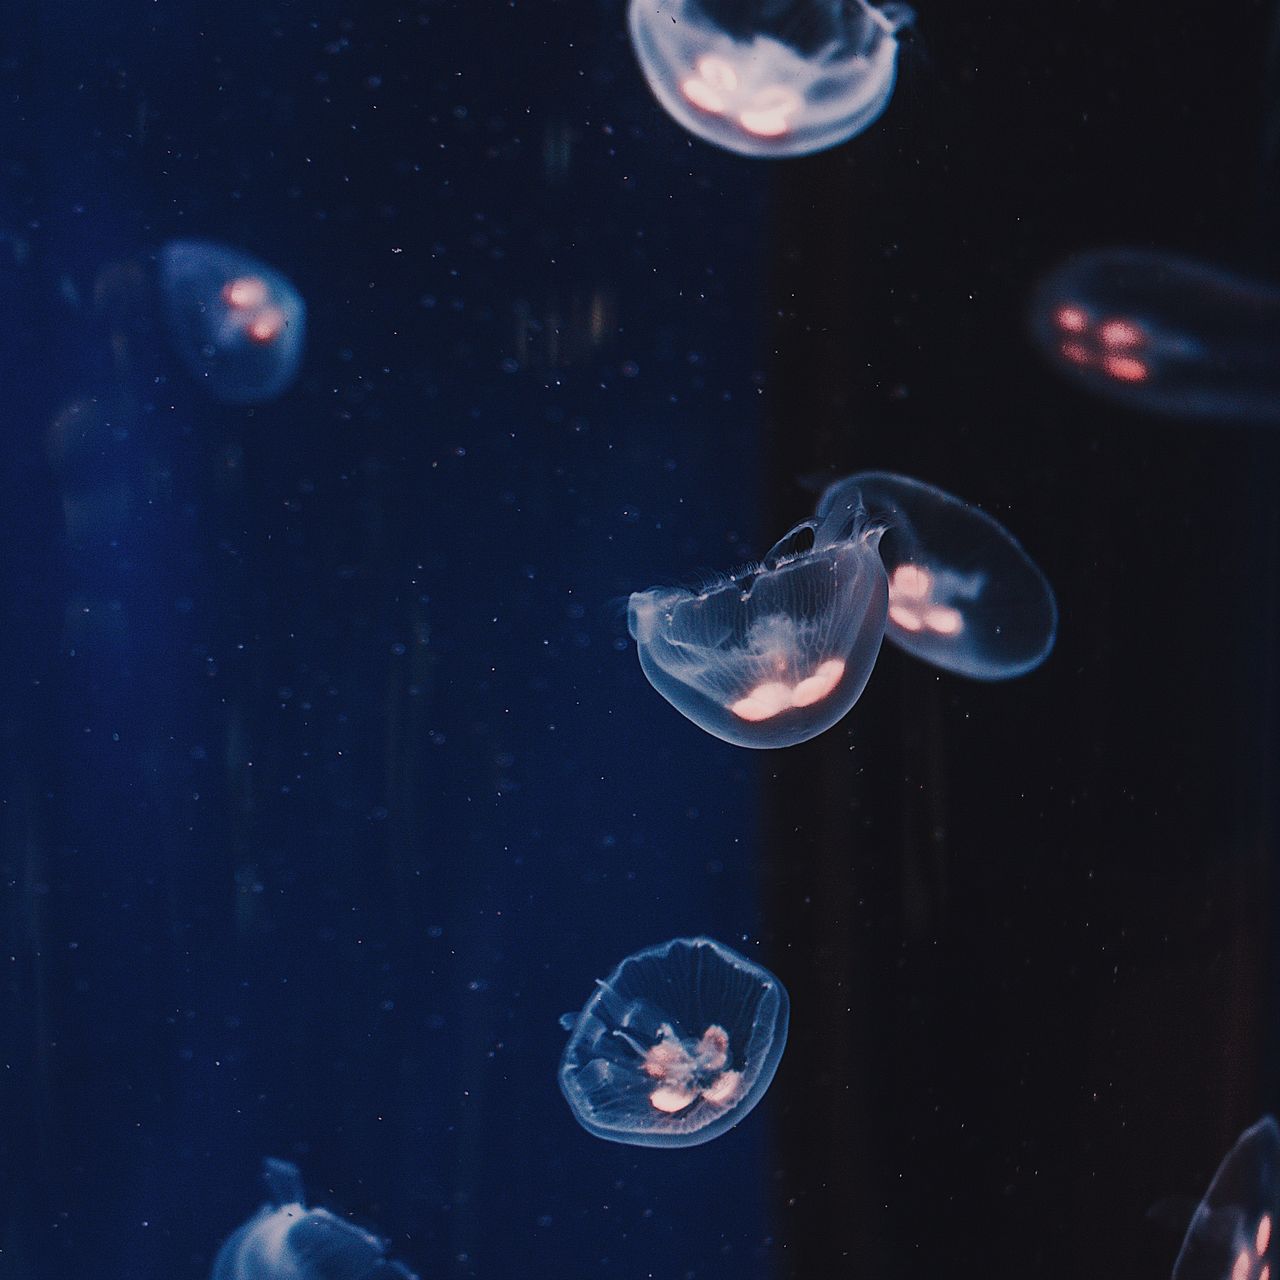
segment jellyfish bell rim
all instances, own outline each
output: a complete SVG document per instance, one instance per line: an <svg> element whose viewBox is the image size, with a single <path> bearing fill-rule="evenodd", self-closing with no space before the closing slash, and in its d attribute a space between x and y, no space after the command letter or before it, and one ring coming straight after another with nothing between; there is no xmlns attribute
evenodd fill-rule
<svg viewBox="0 0 1280 1280"><path fill-rule="evenodd" d="M1046 611L1045 636L1039 647L1024 658L972 668L950 665L925 654L892 619L886 626L886 639L901 651L936 668L983 683L996 683L1026 675L1043 665L1056 645L1061 618L1056 595L1043 569L1005 524L977 505L941 487L902 473L879 470L860 471L829 483L822 492L815 510L816 518L829 520L838 509L852 510L859 505L868 528L879 528L876 546L884 535L894 532L892 516L873 509L875 505L867 503L863 490L871 486L905 490L928 502L942 502L959 513L1004 547L1039 586ZM903 511L909 524L911 515Z"/></svg>
<svg viewBox="0 0 1280 1280"><path fill-rule="evenodd" d="M562 1015L560 1023L569 1033L557 1070L557 1084L577 1124L592 1136L621 1145L654 1148L686 1148L706 1144L734 1128L758 1106L773 1081L785 1049L789 1028L790 1000L786 988L771 970L706 934L671 939L631 953L615 965L607 978L596 978L593 992L576 1015ZM667 959L675 948L709 947L723 963L763 976L762 991L774 995L777 1004L769 1050L752 1079L750 1091L719 1117L693 1132L630 1131L598 1124L589 1119L577 1106L578 1094L566 1081L576 1067L570 1056L575 1047L579 1031L626 967L643 961Z"/></svg>

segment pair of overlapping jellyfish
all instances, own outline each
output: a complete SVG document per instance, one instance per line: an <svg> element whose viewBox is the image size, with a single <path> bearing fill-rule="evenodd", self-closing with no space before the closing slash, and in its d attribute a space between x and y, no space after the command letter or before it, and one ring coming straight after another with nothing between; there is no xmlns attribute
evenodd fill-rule
<svg viewBox="0 0 1280 1280"><path fill-rule="evenodd" d="M227 404L247 406L267 403L284 393L296 378L305 347L306 305L288 278L248 254L207 241L181 240L168 243L159 253L159 284L167 332L179 360L213 399Z"/></svg>
<svg viewBox="0 0 1280 1280"><path fill-rule="evenodd" d="M1143 411L1196 419L1245 423L1280 422L1280 287L1185 257L1143 249L1119 248L1080 253L1049 273L1038 286L1031 308L1031 335L1055 367L1093 393Z"/></svg>
<svg viewBox="0 0 1280 1280"><path fill-rule="evenodd" d="M823 493L814 516L791 529L758 564L736 571L698 590L658 587L635 593L629 599L628 622L646 678L668 702L707 732L732 744L754 748L786 747L813 738L839 721L856 702L868 681L885 635L900 648L944 670L982 680L1000 680L1034 670L1051 651L1058 626L1053 589L1015 538L994 519L958 498L907 476L867 471L834 483Z"/></svg>
<svg viewBox="0 0 1280 1280"><path fill-rule="evenodd" d="M911 9L899 2L875 8L859 0L631 0L628 13L631 41L645 78L658 101L678 123L699 138L728 150L753 157L781 157L808 154L839 145L869 127L886 110L896 79L898 31L914 18Z"/></svg>

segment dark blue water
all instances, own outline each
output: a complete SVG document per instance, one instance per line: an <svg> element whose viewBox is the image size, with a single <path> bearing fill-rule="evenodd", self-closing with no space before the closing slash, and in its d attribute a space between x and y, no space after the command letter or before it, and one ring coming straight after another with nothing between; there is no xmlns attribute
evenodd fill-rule
<svg viewBox="0 0 1280 1280"><path fill-rule="evenodd" d="M634 68L619 5L231 1L203 8L18 0L0 65L0 383L4 391L0 828L5 978L0 1041L0 1275L22 1280L203 1278L222 1239L260 1204L263 1156L296 1162L312 1199L375 1229L422 1277L826 1277L839 1272L1166 1275L1191 1206L1237 1133L1277 1099L1272 961L1277 547L1272 436L1129 417L1055 381L1024 339L1022 307L1040 271L1077 246L1122 237L1267 264L1270 224L1252 166L1264 117L1262 67L1177 116L1191 70L1255 55L1266 22L1258 7L1204 35L1200 14L1038 13L1027 32L1016 9L923 16L891 115L847 152L771 169L694 143L663 117ZM1061 647L1043 674L991 693L885 656L852 723L792 753L746 753L709 738L652 692L625 634L626 594L750 560L799 517L832 471L876 465L917 473L1008 517L1055 582L1064 613ZM632 950L702 932L753 956L790 986L794 1036L770 1097L739 1128L677 1153L607 1144L579 1129L555 1085L564 1014ZM262 408L220 406L186 372L164 334L154 255L166 241L194 236L248 250L291 278L308 305L308 350L296 387ZM1172 1228L1143 1217L1165 1195L1189 1200Z"/></svg>

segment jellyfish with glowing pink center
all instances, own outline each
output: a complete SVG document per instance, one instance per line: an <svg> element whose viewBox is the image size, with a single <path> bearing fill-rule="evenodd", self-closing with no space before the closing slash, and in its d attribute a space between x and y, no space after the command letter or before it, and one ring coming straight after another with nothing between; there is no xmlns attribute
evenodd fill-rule
<svg viewBox="0 0 1280 1280"><path fill-rule="evenodd" d="M857 513L866 526L880 531L876 544L888 575L887 639L898 647L942 669L978 679L999 681L1038 667L1052 649L1057 629L1057 605L1047 579L1012 535L997 521L959 498L909 477L880 472L863 472L830 485L819 501L817 519L824 522Z"/></svg>
<svg viewBox="0 0 1280 1280"><path fill-rule="evenodd" d="M643 72L658 102L690 133L723 148L749 156L774 157L807 154L840 144L870 126L886 109L895 85L899 29L912 20L911 10L901 3L875 8L859 0L744 0L630 0L629 17L631 40Z"/></svg>
<svg viewBox="0 0 1280 1280"><path fill-rule="evenodd" d="M859 513L839 511L827 520L808 520L793 528L757 565L747 566L700 589L655 587L630 596L627 620L645 675L656 690L682 714L708 732L732 744L753 748L786 747L816 736L842 719L863 691L883 639L889 588L876 545L880 531L865 524Z"/></svg>
<svg viewBox="0 0 1280 1280"><path fill-rule="evenodd" d="M1280 1208L1280 1126L1268 1115L1243 1133L1217 1170L1204 1197L1193 1216L1173 1270L1173 1280L1271 1280L1277 1262L1271 1248L1276 1241L1276 1223Z"/></svg>
<svg viewBox="0 0 1280 1280"><path fill-rule="evenodd" d="M1095 394L1140 410L1183 417L1244 422L1280 422L1280 286L1176 254L1135 248L1110 248L1077 254L1048 273L1037 287L1029 310L1032 336L1055 368Z"/></svg>
<svg viewBox="0 0 1280 1280"><path fill-rule="evenodd" d="M278 397L295 381L305 345L305 304L293 285L278 272L241 251L202 241L173 241L159 255L161 292L170 340L181 362L215 400L234 405L260 405Z"/></svg>
<svg viewBox="0 0 1280 1280"><path fill-rule="evenodd" d="M789 1003L785 990L768 970L709 937L677 939L633 954L601 981L580 1013L567 1015L560 1021L571 1034L558 1070L561 1089L579 1123L595 1136L630 1145L683 1147L710 1141L741 1121L760 1101L773 1077L786 1043Z"/></svg>

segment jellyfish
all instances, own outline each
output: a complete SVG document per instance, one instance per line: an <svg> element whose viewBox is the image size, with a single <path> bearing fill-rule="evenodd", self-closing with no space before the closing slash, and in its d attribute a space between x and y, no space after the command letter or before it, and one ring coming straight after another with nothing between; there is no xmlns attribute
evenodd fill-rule
<svg viewBox="0 0 1280 1280"><path fill-rule="evenodd" d="M698 590L657 587L631 594L627 625L637 645L642 670L655 689L680 712L709 733L735 745L752 748L785 747L812 738L843 718L862 693L878 654L885 626L889 587L876 545L880 531L864 525L860 513L838 510L827 519L802 521L774 546L759 565L745 567Z"/></svg>
<svg viewBox="0 0 1280 1280"><path fill-rule="evenodd" d="M759 1103L773 1078L785 1046L789 1009L788 993L771 973L724 945L706 937L676 939L629 955L596 989L580 1013L565 1015L560 1022L571 1034L559 1068L560 1087L579 1123L597 1137L632 1145L682 1148L707 1142L736 1125Z"/></svg>
<svg viewBox="0 0 1280 1280"><path fill-rule="evenodd" d="M302 359L305 336L305 303L287 278L246 254L205 241L175 241L166 245L159 254L162 301L170 339L179 359L215 400L232 405L258 405L279 397L293 382Z"/></svg>
<svg viewBox="0 0 1280 1280"><path fill-rule="evenodd" d="M1280 288L1183 257L1139 249L1110 249L1081 254L1066 261L1041 282L1033 299L1030 318L1033 337L1055 367L1095 393L1142 410L1183 417L1262 422L1280 420Z"/></svg>
<svg viewBox="0 0 1280 1280"><path fill-rule="evenodd" d="M1173 1271L1173 1280L1270 1280L1275 1272L1276 1252L1273 1248L1280 1209L1280 1129L1273 1118L1268 1115L1243 1133L1217 1170L1205 1196L1193 1216Z"/></svg>
<svg viewBox="0 0 1280 1280"><path fill-rule="evenodd" d="M808 154L836 146L868 128L886 109L895 84L899 29L912 20L912 11L902 3L875 8L856 0L631 0L629 8L630 37L643 73L658 101L679 124L707 142L750 157L778 157Z"/></svg>
<svg viewBox="0 0 1280 1280"><path fill-rule="evenodd" d="M825 522L857 513L867 526L881 530L878 546L888 578L887 639L909 653L947 671L983 680L999 680L1025 673L1040 665L1051 651L1057 631L1057 607L1049 582L1012 535L994 519L960 499L914 479L889 473L863 472L830 485L820 499L816 517Z"/></svg>
<svg viewBox="0 0 1280 1280"><path fill-rule="evenodd" d="M298 1168L282 1160L266 1159L263 1174L271 1200L225 1241L215 1258L211 1280L417 1280L402 1264L387 1260L383 1241L324 1209L306 1209Z"/></svg>

